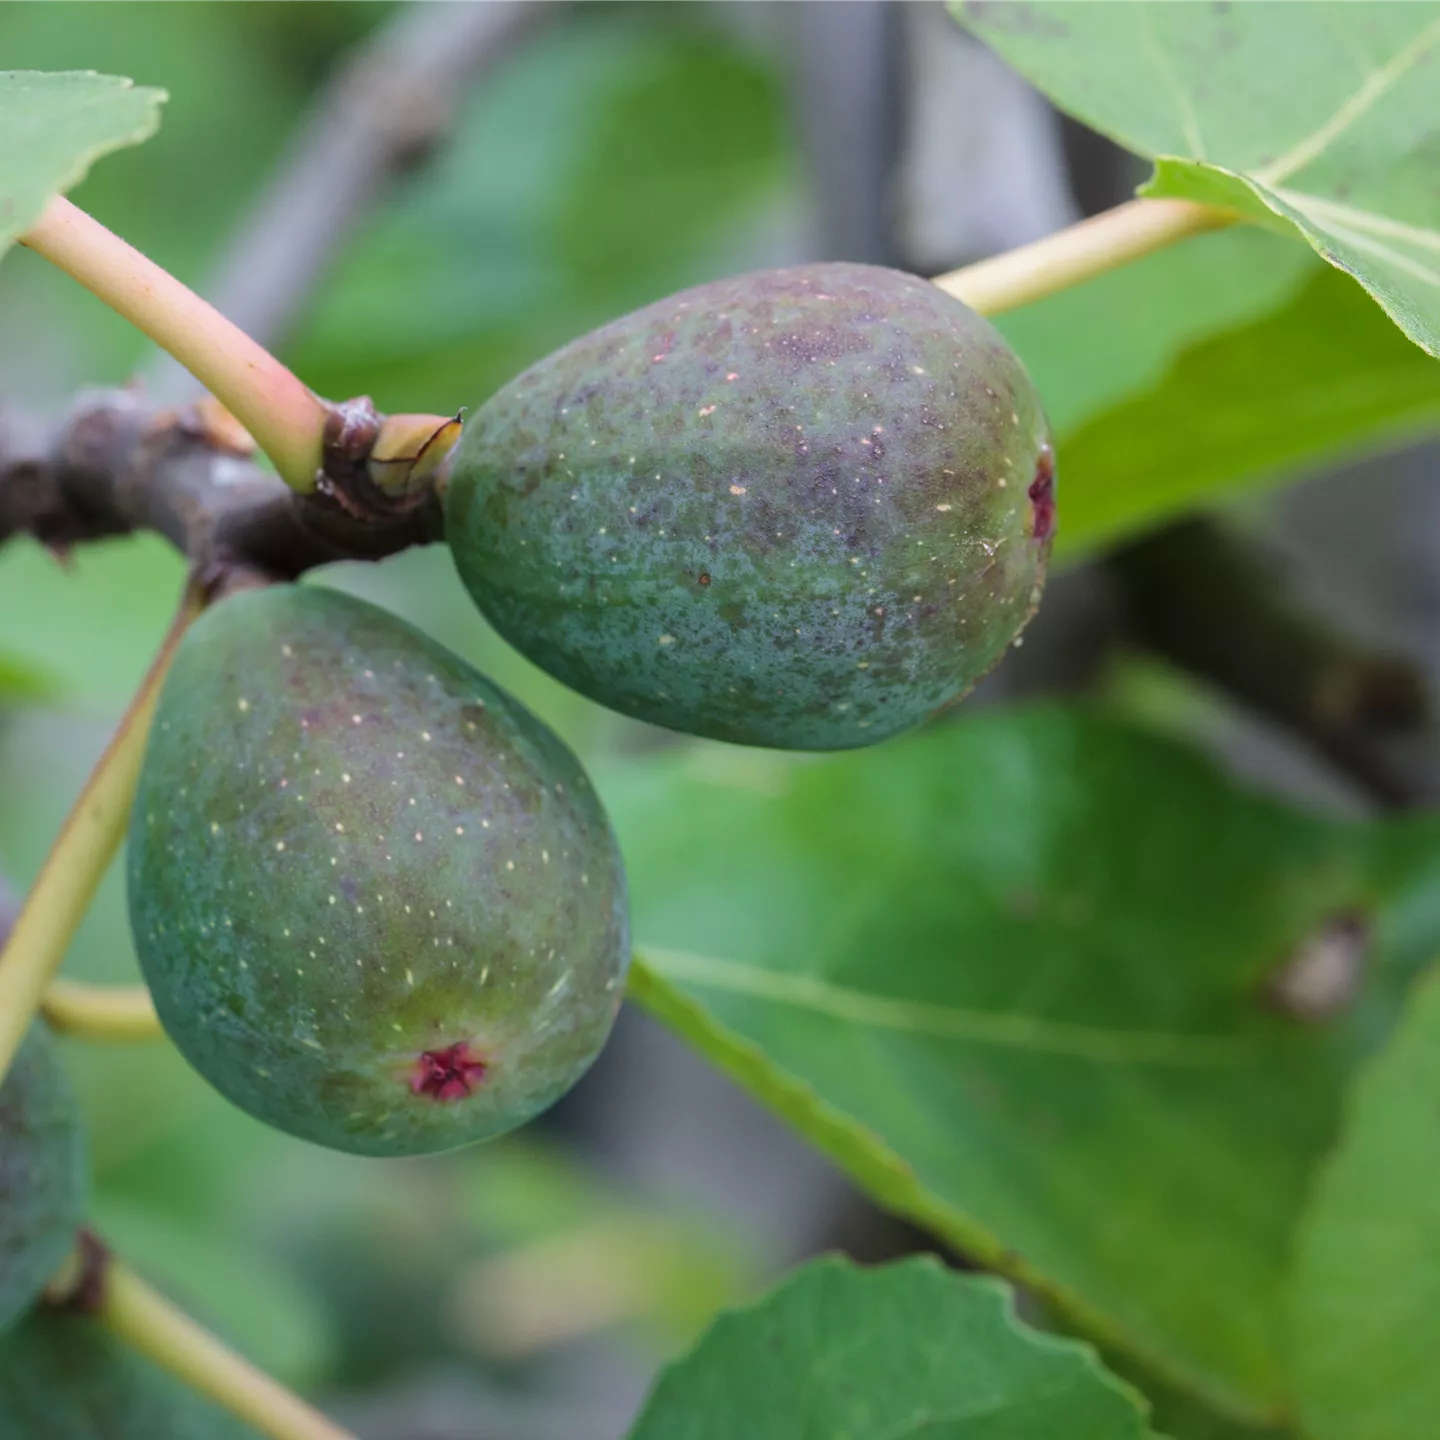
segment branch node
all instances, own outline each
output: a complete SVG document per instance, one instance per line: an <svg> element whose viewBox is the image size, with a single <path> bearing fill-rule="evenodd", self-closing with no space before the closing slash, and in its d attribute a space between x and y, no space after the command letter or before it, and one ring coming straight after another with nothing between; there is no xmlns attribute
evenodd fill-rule
<svg viewBox="0 0 1440 1440"><path fill-rule="evenodd" d="M460 419L425 414L382 416L367 395L330 405L324 434L322 472L317 476L316 493L359 523L380 526L395 523L430 500L446 459L460 436Z"/></svg>
<svg viewBox="0 0 1440 1440"><path fill-rule="evenodd" d="M250 580L289 580L316 566L348 558L372 560L440 538L444 528L438 496L443 460L458 434L458 423L444 417L399 416L387 421L366 399L339 406L329 425L335 476L307 495L298 495L253 458L253 443L230 414L208 397L193 405L157 408L135 388L84 391L61 417L47 424L15 408L0 412L0 541L27 534L60 556L78 544L146 529L163 535L213 585L230 572L251 572Z"/></svg>
<svg viewBox="0 0 1440 1440"><path fill-rule="evenodd" d="M243 591L272 585L286 578L238 561L215 557L196 569L195 577L208 605Z"/></svg>
<svg viewBox="0 0 1440 1440"><path fill-rule="evenodd" d="M161 411L157 416L157 424L164 424L173 416L174 424L188 436L201 442L210 449L247 459L256 455L258 447L254 439L234 415L212 396L206 394L174 411Z"/></svg>
<svg viewBox="0 0 1440 1440"><path fill-rule="evenodd" d="M43 1301L53 1308L71 1313L96 1314L101 1310L105 1300L107 1278L112 1259L111 1250L91 1230L82 1227L77 1233L76 1246L43 1292Z"/></svg>

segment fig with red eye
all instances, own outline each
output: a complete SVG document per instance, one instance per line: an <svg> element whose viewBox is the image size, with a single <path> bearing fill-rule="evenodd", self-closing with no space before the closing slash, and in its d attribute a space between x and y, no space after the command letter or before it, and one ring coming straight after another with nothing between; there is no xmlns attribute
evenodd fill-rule
<svg viewBox="0 0 1440 1440"><path fill-rule="evenodd" d="M624 868L609 823L577 758L533 714L458 658L388 613L332 590L283 586L231 596L200 619L183 641L161 695L132 817L128 856L131 928L164 1027L193 1066L233 1102L279 1128L342 1150L386 1156L442 1150L496 1135L534 1117L574 1083L603 1045L620 1002L629 954Z"/></svg>

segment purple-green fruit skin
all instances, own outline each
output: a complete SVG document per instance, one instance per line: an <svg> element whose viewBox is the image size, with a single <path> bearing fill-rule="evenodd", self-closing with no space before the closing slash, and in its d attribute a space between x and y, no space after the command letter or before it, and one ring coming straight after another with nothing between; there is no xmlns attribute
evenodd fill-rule
<svg viewBox="0 0 1440 1440"><path fill-rule="evenodd" d="M213 607L187 633L163 687L141 775L127 847L131 931L163 1025L190 1063L232 1102L275 1127L337 1149L375 1156L442 1151L508 1131L542 1111L577 1081L604 1044L620 1002L629 953L626 887L621 857L605 814L577 758L536 717L460 659L389 613L333 590L287 585L237 594Z"/></svg>
<svg viewBox="0 0 1440 1440"><path fill-rule="evenodd" d="M611 323L543 359L489 399L464 426L446 493L447 535L459 573L481 610L506 638L565 683L617 710L672 729L744 744L818 750L868 745L917 724L965 693L1003 654L1038 605L1053 531L1053 449L1040 401L1020 362L991 324L928 282L893 270L854 264L817 264L741 276L692 288Z"/></svg>
<svg viewBox="0 0 1440 1440"><path fill-rule="evenodd" d="M0 1340L0 1436L5 1440L260 1440L259 1434L112 1337L90 1316L37 1309Z"/></svg>
<svg viewBox="0 0 1440 1440"><path fill-rule="evenodd" d="M0 1089L0 1333L34 1303L71 1248L87 1202L88 1172L82 1127L76 1102L50 1035L36 1024L27 1034Z"/></svg>

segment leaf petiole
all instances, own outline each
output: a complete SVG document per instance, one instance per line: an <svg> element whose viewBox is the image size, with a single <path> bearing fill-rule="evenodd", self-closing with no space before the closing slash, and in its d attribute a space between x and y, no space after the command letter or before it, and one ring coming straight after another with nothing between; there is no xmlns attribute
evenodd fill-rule
<svg viewBox="0 0 1440 1440"><path fill-rule="evenodd" d="M151 717L169 664L184 634L206 603L204 588L193 578L154 662L66 820L0 954L0 1081L4 1076L89 905L123 838L138 778Z"/></svg>
<svg viewBox="0 0 1440 1440"><path fill-rule="evenodd" d="M129 1042L158 1040L164 1036L150 993L144 985L106 986L56 979L47 987L41 1005L41 1014L53 1031L85 1040Z"/></svg>
<svg viewBox="0 0 1440 1440"><path fill-rule="evenodd" d="M330 408L276 358L168 272L63 197L52 198L38 222L19 237L20 242L65 271L176 358L238 419L292 489L304 494L314 490L322 459L322 440Z"/></svg>
<svg viewBox="0 0 1440 1440"><path fill-rule="evenodd" d="M1242 217L1220 207L1173 199L1135 199L1036 241L935 278L932 282L982 315L995 315L1034 302L1140 258L1184 238L1228 226Z"/></svg>

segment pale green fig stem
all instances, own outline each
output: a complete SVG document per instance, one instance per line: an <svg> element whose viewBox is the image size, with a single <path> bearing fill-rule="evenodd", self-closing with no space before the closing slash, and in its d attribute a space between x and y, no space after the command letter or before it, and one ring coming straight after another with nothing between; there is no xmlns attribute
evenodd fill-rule
<svg viewBox="0 0 1440 1440"><path fill-rule="evenodd" d="M42 999L41 1014L52 1031L76 1038L99 1041L149 1041L162 1039L164 1035L148 988L142 985L108 986L58 979L51 982Z"/></svg>
<svg viewBox="0 0 1440 1440"><path fill-rule="evenodd" d="M0 954L0 1081L4 1076L125 833L151 719L165 674L185 631L203 609L206 599L203 587L192 578L160 651L66 820Z"/></svg>
<svg viewBox="0 0 1440 1440"><path fill-rule="evenodd" d="M20 237L20 242L57 265L176 358L239 420L292 490L307 494L315 489L329 407L278 360L172 275L63 197L49 202L39 221Z"/></svg>
<svg viewBox="0 0 1440 1440"><path fill-rule="evenodd" d="M1179 199L1136 199L1077 223L1040 240L934 278L934 284L982 315L993 315L1024 306L1119 267L1187 237L1229 226L1242 218L1234 211Z"/></svg>
<svg viewBox="0 0 1440 1440"><path fill-rule="evenodd" d="M95 1318L117 1338L217 1404L274 1440L356 1440L351 1434L230 1349L121 1262L110 1256L105 1262Z"/></svg>

